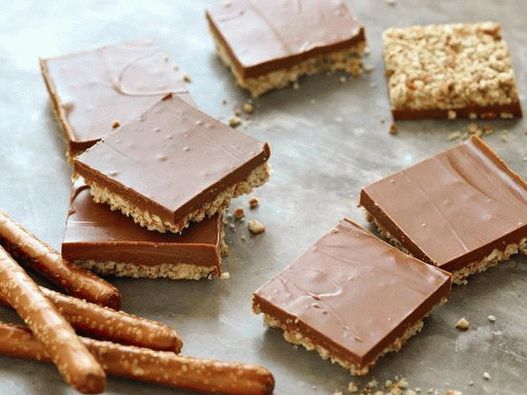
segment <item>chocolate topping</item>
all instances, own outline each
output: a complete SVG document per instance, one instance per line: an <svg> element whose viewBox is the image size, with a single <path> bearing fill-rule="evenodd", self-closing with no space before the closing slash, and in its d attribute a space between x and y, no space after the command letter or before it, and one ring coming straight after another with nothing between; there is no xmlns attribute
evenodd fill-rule
<svg viewBox="0 0 527 395"><path fill-rule="evenodd" d="M374 236L352 221L344 218L334 229L319 240L304 254L254 293L254 303L262 312L271 316L292 329L299 331L306 336L315 344L325 348L333 355L363 367L374 361L384 349L390 345L410 327L424 317L432 307L448 296L450 288L449 275L442 271L405 254Z"/></svg>
<svg viewBox="0 0 527 395"><path fill-rule="evenodd" d="M480 139L474 136L468 141L362 189L360 203L383 227L397 239L414 255L449 271L454 271L481 260L495 249L504 250L508 244L517 243L527 235L527 184L516 174Z"/></svg>
<svg viewBox="0 0 527 395"><path fill-rule="evenodd" d="M111 210L105 205L94 203L90 196L88 186L80 184L75 187L73 194L66 224L64 240L62 244L62 255L71 261L82 260L93 260L97 262L115 261L113 262L147 265L184 263L205 266L219 266L221 261L219 249L221 228L223 224L221 215L217 214L198 223L193 224L180 235L162 233L149 231L135 224L133 220L117 212Z"/></svg>
<svg viewBox="0 0 527 395"><path fill-rule="evenodd" d="M103 47L79 53L41 60L42 71L56 112L59 116L59 121L66 124L65 128L71 151L77 153L89 147L120 125L123 125L134 119L168 93L175 93L192 102L182 75L176 71L168 56L154 42L144 41Z"/></svg>
<svg viewBox="0 0 527 395"><path fill-rule="evenodd" d="M345 49L365 40L364 29L352 16L345 2L341 0L332 1L308 0L269 0L262 2L251 0L234 0L216 5L207 10L206 15L211 29L229 51L238 71L244 78L255 77L277 69L288 67L301 62L311 57Z"/></svg>
<svg viewBox="0 0 527 395"><path fill-rule="evenodd" d="M167 221L175 222L212 200L225 189L245 180L254 169L266 162L271 152L268 145L231 128L203 113L176 96L167 96L135 120L107 136L100 142L75 159L74 171L84 177L87 184L94 182L131 201L134 205Z"/></svg>

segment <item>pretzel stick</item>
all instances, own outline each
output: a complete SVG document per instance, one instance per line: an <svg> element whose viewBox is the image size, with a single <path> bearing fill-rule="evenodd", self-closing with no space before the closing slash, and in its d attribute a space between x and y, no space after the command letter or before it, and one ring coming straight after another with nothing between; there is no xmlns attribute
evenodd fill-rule
<svg viewBox="0 0 527 395"><path fill-rule="evenodd" d="M182 341L173 329L161 323L104 307L53 291L44 287L40 287L41 292L52 302L58 311L72 326L77 332L89 337L158 350L172 351L177 353L181 352ZM0 304L9 305L0 294Z"/></svg>
<svg viewBox="0 0 527 395"><path fill-rule="evenodd" d="M120 295L118 290L109 283L89 271L62 258L58 252L37 238L10 218L7 214L0 210L0 244L16 259L22 262L61 288L69 294L95 303L119 309L120 305Z"/></svg>
<svg viewBox="0 0 527 395"><path fill-rule="evenodd" d="M65 381L81 392L88 393L98 393L103 391L105 387L105 374L102 368L79 339L70 325L57 311L50 302L42 293L34 282L1 246L0 249L0 294L7 303L15 309L18 314L28 325L35 337L49 354L50 359L57 367Z"/></svg>
<svg viewBox="0 0 527 395"><path fill-rule="evenodd" d="M131 346L127 346L85 338L80 338L109 374L157 384L214 393L256 395L272 394L274 386L274 378L268 370L262 367L238 363L231 363L185 357L167 351L153 351L148 349ZM26 328L8 324L0 323L0 354L41 361L49 361L46 351L34 338Z"/></svg>

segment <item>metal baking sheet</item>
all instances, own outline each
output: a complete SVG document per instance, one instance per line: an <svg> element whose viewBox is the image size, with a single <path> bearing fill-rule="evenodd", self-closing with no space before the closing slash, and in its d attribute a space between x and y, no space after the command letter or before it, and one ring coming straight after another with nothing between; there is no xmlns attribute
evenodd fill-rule
<svg viewBox="0 0 527 395"><path fill-rule="evenodd" d="M415 24L491 20L501 21L512 53L523 104L525 109L527 50L526 12L523 1L398 0L394 7L380 0L356 0L349 3L365 26L372 53L365 62L374 66L373 73L342 83L337 75L322 75L302 80L299 90L287 89L264 96L255 102L255 112L241 128L251 135L270 142L273 151L271 161L274 170L271 181L255 193L261 198L261 208L249 212L249 217L260 220L267 226L267 233L250 238L244 225L237 225L236 232L226 231L232 254L224 262L231 279L194 282L119 279L113 281L123 293L123 310L173 325L184 336L184 354L228 360L239 360L263 364L275 373L277 394L329 394L346 389L349 380L363 384L376 377L381 383L397 374L406 376L411 387L436 388L442 395L448 387L469 394L526 394L527 348L527 261L517 256L509 262L471 279L468 286L454 288L450 302L427 319L422 333L411 340L401 352L384 357L370 375L360 380L352 377L343 369L319 358L315 353L294 348L283 340L280 331L264 329L261 318L251 313L251 293L346 215L365 224L362 212L356 207L359 187L457 143L446 138L449 133L460 129L468 122L426 121L399 123L399 135L388 135L389 115L381 52L381 33L386 27ZM232 76L216 58L204 19L204 9L209 1L158 0L148 1L58 1L18 0L3 4L0 13L0 207L53 246L60 247L70 188L70 169L65 160L65 147L50 111L48 96L38 70L37 57L58 55L110 43L147 38L155 38L192 77L191 90L198 105L212 115L225 119L248 97L234 85ZM10 394L72 394L51 365L0 357L0 392ZM490 122L497 132L485 139L522 175L527 177L527 139L524 120ZM167 394L186 393L111 377L107 394ZM453 327L461 316L470 320L473 328L461 334ZM1 308L0 320L16 320L16 315ZM485 370L493 377L489 382L481 378ZM490 313L498 318L493 325L486 319ZM508 142L502 141L502 130L508 130ZM244 197L232 206L246 204Z"/></svg>

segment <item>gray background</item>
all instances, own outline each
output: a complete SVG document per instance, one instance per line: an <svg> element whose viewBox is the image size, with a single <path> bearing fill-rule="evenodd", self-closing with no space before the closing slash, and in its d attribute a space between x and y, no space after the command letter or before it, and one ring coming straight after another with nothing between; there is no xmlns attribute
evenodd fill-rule
<svg viewBox="0 0 527 395"><path fill-rule="evenodd" d="M495 20L503 23L506 38L511 47L524 109L526 86L526 57L525 7L523 1L442 1L400 0L394 8L379 0L349 2L366 30L372 53L365 61L375 67L372 73L342 84L336 76L321 75L302 80L300 90L285 89L257 99L255 113L241 129L258 138L269 141L273 150L271 161L274 171L271 181L256 192L263 204L248 215L265 223L267 233L249 238L244 225L238 225L236 233L227 230L231 253L224 263L231 276L229 281L176 282L161 280L113 280L122 292L124 310L173 325L184 336L184 354L260 363L273 370L277 383L276 394L326 394L345 390L351 378L345 370L322 360L313 353L291 347L277 330L264 330L261 318L251 314L251 293L346 215L362 223L366 222L356 204L360 187L456 143L447 140L447 134L464 126L467 122L426 121L399 123L400 135L390 136L380 118L390 119L381 56L381 32L389 26L422 23ZM109 43L146 38L156 38L176 62L192 76L191 90L198 105L214 116L225 119L248 97L234 85L232 77L215 56L203 16L208 1L33 1L5 1L0 13L0 207L55 247L60 246L68 203L70 170L64 159L65 146L49 108L48 96L37 67L37 58L63 54ZM527 270L525 259L519 257L472 279L468 287L455 287L450 301L426 320L423 332L411 340L401 352L384 357L368 378L353 381L365 383L374 377L382 381L396 374L406 375L412 387L463 390L465 394L524 394L527 366L526 318ZM16 394L72 394L52 366L0 357L0 392ZM495 130L509 130L509 143L504 143L499 132L485 139L522 175L527 176L525 121L492 121ZM184 392L113 378L108 380L108 393L163 394ZM462 334L453 327L462 315L472 322L471 330ZM15 315L2 308L1 320L16 320ZM495 314L497 323L489 324L487 314ZM482 380L483 371L491 373L492 381ZM232 205L246 204L246 198Z"/></svg>

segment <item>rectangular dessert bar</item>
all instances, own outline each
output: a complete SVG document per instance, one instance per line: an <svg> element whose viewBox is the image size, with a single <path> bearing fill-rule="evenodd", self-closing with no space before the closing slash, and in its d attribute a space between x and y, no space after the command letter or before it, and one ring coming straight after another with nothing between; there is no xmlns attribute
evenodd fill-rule
<svg viewBox="0 0 527 395"><path fill-rule="evenodd" d="M222 212L189 227L180 235L152 232L138 226L129 218L109 209L106 205L98 204L91 199L88 186L76 181L72 195L62 246L62 257L103 275L112 275L120 277L136 277L182 279L197 279L216 277L221 274L221 254L227 250L224 240Z"/></svg>
<svg viewBox="0 0 527 395"><path fill-rule="evenodd" d="M527 184L502 161L495 152L478 137L473 136L470 140L361 189L360 205L364 207L383 235L393 243L416 257L452 273L454 283L464 283L469 275L477 273L506 260L518 251L527 252Z"/></svg>
<svg viewBox="0 0 527 395"><path fill-rule="evenodd" d="M182 231L192 222L197 222L227 208L232 199L265 183L270 175L267 162L271 151L267 144L229 127L198 110L177 96L169 95L161 100L139 117L109 135L73 160L74 174L82 176L91 189L91 194L95 201L109 204L112 208L132 217L135 222L151 230L162 232L168 231L178 233Z"/></svg>
<svg viewBox="0 0 527 395"><path fill-rule="evenodd" d="M231 70L240 86L250 91L253 96L258 96L270 90L282 88L303 76L325 71L343 70L353 75L360 75L362 71L362 63L361 59L365 46L365 37L364 28L353 18L347 5L343 0L269 0L265 1L245 0L233 0L226 2L220 2L207 10L206 17L220 58Z"/></svg>
<svg viewBox="0 0 527 395"><path fill-rule="evenodd" d="M385 64L388 81L390 103L393 116L395 120L430 118L480 118L484 119L521 117L522 115L511 58L508 47L502 36L501 25L493 22L419 26L389 29L383 34Z"/></svg>
<svg viewBox="0 0 527 395"><path fill-rule="evenodd" d="M253 300L254 313L263 313L266 324L283 329L285 340L318 352L322 358L338 363L355 375L366 375L381 355L393 351L399 351L406 340L420 331L423 325L423 318L430 313L433 307L446 301L450 291L450 275L402 252L374 236L349 219L343 219L335 228L325 235L302 255L254 293Z"/></svg>
<svg viewBox="0 0 527 395"><path fill-rule="evenodd" d="M41 71L50 96L53 112L68 143L68 154L70 159L94 144L103 136L140 115L168 93L177 93L192 103L182 74L176 70L166 54L154 42L144 41L102 47L95 49L63 56L40 60Z"/></svg>

